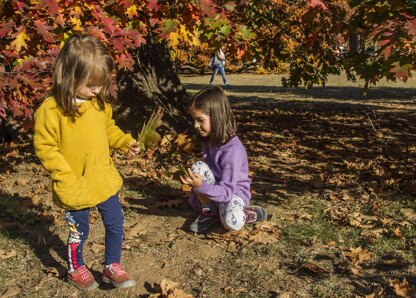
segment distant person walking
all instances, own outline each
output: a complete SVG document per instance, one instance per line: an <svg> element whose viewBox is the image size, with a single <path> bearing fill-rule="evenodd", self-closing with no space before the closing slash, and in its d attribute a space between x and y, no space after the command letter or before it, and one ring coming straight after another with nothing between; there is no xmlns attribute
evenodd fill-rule
<svg viewBox="0 0 416 298"><path fill-rule="evenodd" d="M228 83L225 74L225 55L223 51L223 47L219 48L216 52L212 54L210 59L209 66L212 67L213 71L210 81L210 84L213 84L214 79L218 72L221 74L223 82L225 86L229 84Z"/></svg>

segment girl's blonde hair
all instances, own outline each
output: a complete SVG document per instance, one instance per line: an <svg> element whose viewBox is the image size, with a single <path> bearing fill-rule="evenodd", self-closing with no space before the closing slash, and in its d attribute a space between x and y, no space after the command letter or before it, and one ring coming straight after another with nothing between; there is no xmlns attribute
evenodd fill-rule
<svg viewBox="0 0 416 298"><path fill-rule="evenodd" d="M105 103L110 102L109 88L110 80L114 67L114 63L112 58L105 47L96 37L73 34L66 42L60 52L54 68L52 93L58 105L64 113L71 116L75 116L78 112L76 101L76 96L82 86L102 86L101 92L97 96L97 101L100 109L104 109Z"/></svg>
<svg viewBox="0 0 416 298"><path fill-rule="evenodd" d="M189 110L197 110L210 117L211 130L208 139L209 143L220 145L225 143L236 134L237 127L229 101L222 88L218 86L214 86L202 90L193 96Z"/></svg>

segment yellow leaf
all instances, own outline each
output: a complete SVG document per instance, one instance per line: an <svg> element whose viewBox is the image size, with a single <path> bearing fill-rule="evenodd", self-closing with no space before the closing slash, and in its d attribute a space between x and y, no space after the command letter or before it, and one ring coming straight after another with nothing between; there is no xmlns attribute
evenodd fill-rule
<svg viewBox="0 0 416 298"><path fill-rule="evenodd" d="M206 43L201 44L200 37L199 39L200 35L199 32L196 30L195 29L192 35L191 34L192 41L193 42L191 42L193 46L201 47L201 49L204 49L208 47L208 44Z"/></svg>
<svg viewBox="0 0 416 298"><path fill-rule="evenodd" d="M171 32L169 35L169 40L168 38L169 44L170 46L175 47L179 44L179 34L175 32Z"/></svg>
<svg viewBox="0 0 416 298"><path fill-rule="evenodd" d="M26 39L27 40L29 40L29 38L25 31L26 30L22 30L16 37L14 41L11 43L11 47L15 49L18 54L21 51L22 47L27 49Z"/></svg>
<svg viewBox="0 0 416 298"><path fill-rule="evenodd" d="M178 149L188 153L192 152L194 145L192 138L189 135L185 134L179 134L174 142L177 145Z"/></svg>
<svg viewBox="0 0 416 298"><path fill-rule="evenodd" d="M70 21L73 25L73 30L76 31L83 31L81 20L79 18L75 18L71 17L70 20Z"/></svg>
<svg viewBox="0 0 416 298"><path fill-rule="evenodd" d="M134 16L138 16L137 9L136 5L134 5L130 6L128 9L127 7L126 13L130 19L134 17Z"/></svg>
<svg viewBox="0 0 416 298"><path fill-rule="evenodd" d="M186 28L184 25L180 25L180 37L182 38L184 42L189 43L189 38L187 37L191 34L190 33Z"/></svg>
<svg viewBox="0 0 416 298"><path fill-rule="evenodd" d="M161 138L156 129L161 126L163 114L164 110L160 108L156 108L151 115L149 119L143 126L140 132L139 132L137 141L139 142L139 147L143 150L150 147L155 147L160 142Z"/></svg>
<svg viewBox="0 0 416 298"><path fill-rule="evenodd" d="M94 11L94 5L89 3L85 1L84 0L83 6L92 11L93 9Z"/></svg>

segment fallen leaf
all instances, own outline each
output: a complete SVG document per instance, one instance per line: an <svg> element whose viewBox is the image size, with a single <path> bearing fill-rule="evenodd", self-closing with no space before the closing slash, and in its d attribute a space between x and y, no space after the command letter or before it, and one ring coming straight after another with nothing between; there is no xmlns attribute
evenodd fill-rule
<svg viewBox="0 0 416 298"><path fill-rule="evenodd" d="M194 143L192 139L189 135L183 134L179 134L174 142L178 149L179 150L189 153L193 151L194 145Z"/></svg>
<svg viewBox="0 0 416 298"><path fill-rule="evenodd" d="M162 293L162 297L171 298L192 298L194 297L190 294L185 293L182 289L178 289L179 285L179 283L175 282L165 279L164 278L160 284L160 286Z"/></svg>
<svg viewBox="0 0 416 298"><path fill-rule="evenodd" d="M280 233L275 223L264 221L264 222L256 223L254 227L248 234L245 238L248 240L251 245L256 244L270 244L277 241L280 237Z"/></svg>
<svg viewBox="0 0 416 298"><path fill-rule="evenodd" d="M311 214L304 212L303 213L297 214L297 217L300 219L310 220L314 217Z"/></svg>
<svg viewBox="0 0 416 298"><path fill-rule="evenodd" d="M384 294L384 290L380 285L376 285L375 290L374 288L373 293L363 296L366 298L381 298L385 296L383 296Z"/></svg>
<svg viewBox="0 0 416 298"><path fill-rule="evenodd" d="M66 274L66 270L64 268L60 267L46 267L45 271L48 276L53 277L61 278ZM61 270L57 269L60 268L61 268Z"/></svg>
<svg viewBox="0 0 416 298"><path fill-rule="evenodd" d="M361 235L365 237L373 238L377 239L380 238L388 232L388 230L384 228L380 228L382 229L376 229L363 231L363 233Z"/></svg>
<svg viewBox="0 0 416 298"><path fill-rule="evenodd" d="M187 201L182 198L177 198L179 199L172 199L158 202L152 205L151 207L156 208L166 208L171 209L179 207L179 206Z"/></svg>
<svg viewBox="0 0 416 298"><path fill-rule="evenodd" d="M100 244L93 242L91 245L91 251L95 254L99 253L105 250L105 245L101 244Z"/></svg>
<svg viewBox="0 0 416 298"><path fill-rule="evenodd" d="M401 267L402 267L406 264L403 261L403 260L395 258L391 258L393 259L383 259L382 262L384 265L388 266Z"/></svg>
<svg viewBox="0 0 416 298"><path fill-rule="evenodd" d="M391 229L393 233L393 235L397 237L398 238L403 238L403 236L399 227L395 227L397 228L393 228Z"/></svg>
<svg viewBox="0 0 416 298"><path fill-rule="evenodd" d="M124 236L124 239L129 240L133 239L137 236L146 234L146 227L141 223L137 223L132 226L126 229Z"/></svg>
<svg viewBox="0 0 416 298"><path fill-rule="evenodd" d="M59 216L55 215L51 215L52 217L52 222L57 225L62 225L66 224L66 220L63 220L61 216L57 215Z"/></svg>
<svg viewBox="0 0 416 298"><path fill-rule="evenodd" d="M33 205L38 206L40 205L41 201L41 199L39 195L36 194L32 196L31 199Z"/></svg>
<svg viewBox="0 0 416 298"><path fill-rule="evenodd" d="M314 262L310 261L309 261L300 266L302 267L300 268L309 273L316 274L330 273L330 270Z"/></svg>
<svg viewBox="0 0 416 298"><path fill-rule="evenodd" d="M268 221L266 221L257 223L253 226L249 225L248 227L243 229L239 231L229 231L223 234L215 233L211 233L207 234L207 237L214 240L218 242L223 241L232 241L236 243L237 246L238 244L243 245L268 244L278 241L280 237L280 232L276 224Z"/></svg>
<svg viewBox="0 0 416 298"><path fill-rule="evenodd" d="M347 216L350 225L355 226L366 229L370 229L376 226L379 221L378 217L372 216L368 216L361 214L358 212L353 212Z"/></svg>
<svg viewBox="0 0 416 298"><path fill-rule="evenodd" d="M411 208L404 208L400 210L400 211L405 218L412 221L416 221L416 210L415 210Z"/></svg>
<svg viewBox="0 0 416 298"><path fill-rule="evenodd" d="M335 241L329 241L324 243L326 244L324 245L329 246L336 246L337 244L337 242Z"/></svg>
<svg viewBox="0 0 416 298"><path fill-rule="evenodd" d="M12 250L8 252L6 252L2 250L0 250L0 259L4 260L7 259L11 258L16 256L17 254L15 250Z"/></svg>
<svg viewBox="0 0 416 298"><path fill-rule="evenodd" d="M190 192L192 189L192 187L188 185L182 185L182 191L185 192Z"/></svg>
<svg viewBox="0 0 416 298"><path fill-rule="evenodd" d="M361 263L363 262L371 259L371 254L367 249L363 249L360 247L356 248L350 248L349 251L344 251L344 255L352 261L358 261L356 262Z"/></svg>
<svg viewBox="0 0 416 298"><path fill-rule="evenodd" d="M404 278L402 282L398 279L391 279L389 283L394 289L396 294L401 297L409 298L413 298L416 297L416 291L415 286L410 285L406 278Z"/></svg>
<svg viewBox="0 0 416 298"><path fill-rule="evenodd" d="M16 287L11 287L13 288L7 288L5 292L0 296L0 298L6 298L13 297L19 294L20 292L20 288Z"/></svg>
<svg viewBox="0 0 416 298"><path fill-rule="evenodd" d="M237 247L238 247L236 242L231 241L231 242L228 243L227 248L227 252L231 252L232 253L236 251L237 251Z"/></svg>
<svg viewBox="0 0 416 298"><path fill-rule="evenodd" d="M15 184L19 186L24 186L28 184L29 180L29 178L24 177L20 177L16 179Z"/></svg>
<svg viewBox="0 0 416 298"><path fill-rule="evenodd" d="M236 289L230 286L224 288L224 293L227 294L233 294L242 293L246 293L248 292L247 289L243 288L240 288Z"/></svg>

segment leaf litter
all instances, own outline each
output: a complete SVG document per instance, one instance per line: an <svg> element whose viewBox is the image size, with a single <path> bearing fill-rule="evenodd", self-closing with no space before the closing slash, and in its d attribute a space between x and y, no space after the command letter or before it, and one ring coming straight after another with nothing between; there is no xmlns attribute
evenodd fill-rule
<svg viewBox="0 0 416 298"><path fill-rule="evenodd" d="M378 256L380 263L390 268L405 268L412 274L408 259L400 256L405 251L413 255L415 245L410 231L415 227L415 205L410 201L406 201L393 211L386 212L389 204L395 203L395 198L415 193L416 140L412 137L415 127L410 120L416 109L410 104L393 103L388 107L383 99L364 102L356 100L323 99L283 93L264 95L258 92L259 100L248 98L230 88L229 93L240 124L239 131L249 153L254 200L272 211L272 221L247 226L239 233L228 232L208 233L204 239L186 233L185 218L192 216L186 205L183 191L174 176L198 157L192 138L188 132L162 136L159 146L144 150L140 157L128 159L115 154L114 159L126 182L122 195L126 212L126 251L124 257L138 278L160 285L164 277L181 282L176 286L177 292L161 289L154 295L179 295L183 287L196 296L241 295L247 290L260 296L268 295L263 291L276 289L276 277L257 281L259 285L235 285L232 277L213 282L218 274L205 269L200 276L193 276L184 264L193 264L186 256L196 254L205 261L204 250L219 251L226 250L235 257L244 252L241 248L256 252L258 260L294 279L299 292L305 282L285 267L275 268L275 259L287 259L283 264L293 263L297 254L305 259L297 266L312 276L326 277L359 276L371 295L394 291L401 297L413 297L413 278L404 278L403 271L384 274L382 280L375 284L365 280L368 274L374 273L372 258L376 258L373 245L378 239L394 241L402 248L398 255ZM22 234L33 225L33 218L44 219L43 224L58 221L63 215L50 204L50 188L49 177L37 163L20 163L27 158L27 146L14 145L7 148L0 148L2 158L0 162L0 185L6 195L19 194L12 199L29 198L30 203L7 209L0 204L0 224L2 228L17 227ZM339 238L322 241L319 235L310 235L301 239L306 244L295 248L288 246L288 236L281 232L285 225L294 224L312 226L319 220L326 220L336 229L358 229L359 245L345 245L346 239ZM311 193L317 195L312 198L325 206L319 214L310 207L290 205L292 198L307 199ZM101 231L93 233L86 254L103 254L102 239L93 235L103 235ZM359 111L363 107L377 109L377 115L385 115L385 119L371 119L375 129L383 133L378 135ZM400 117L408 124L395 130L395 111L400 111ZM313 257L316 252L323 250L330 258L329 264ZM5 263L13 262L16 257L8 257L9 249L1 248ZM51 235L58 232L65 239L65 226L62 221L62 227L56 225ZM227 256L224 264L208 261L215 267L227 272ZM158 239L174 234L175 245ZM145 267L140 261L148 259L155 266L141 271ZM90 222L97 230L101 223L97 217ZM274 247L284 245L283 253L273 252ZM184 252L180 245L189 245L190 249ZM45 276L54 277L53 273L44 272ZM51 242L48 234L42 241ZM203 279L207 286L199 287ZM150 221L155 221L151 226L144 225ZM176 260L178 269L171 267ZM16 248L16 253L19 257L22 253ZM33 217L30 212L37 211ZM271 252L270 256L262 250ZM44 282L43 289L49 284Z"/></svg>

